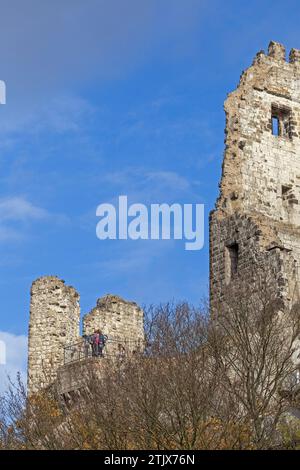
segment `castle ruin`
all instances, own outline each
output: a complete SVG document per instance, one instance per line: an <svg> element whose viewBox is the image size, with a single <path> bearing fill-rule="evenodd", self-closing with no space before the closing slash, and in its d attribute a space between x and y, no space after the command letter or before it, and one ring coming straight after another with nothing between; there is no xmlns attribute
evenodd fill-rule
<svg viewBox="0 0 300 470"><path fill-rule="evenodd" d="M242 75L237 89L229 94L225 102L226 122L225 150L219 196L215 208L210 215L210 300L212 313L220 305L231 281L237 277L247 279L251 268L258 266L270 266L276 274L277 291L286 302L295 302L299 300L300 226L300 50L292 49L287 62L284 45L271 41L267 55L262 51L257 54L252 64ZM54 382L59 374L68 376L66 390L72 388L72 378L79 372L64 363L64 352L68 346L81 341L79 296L74 288L66 286L64 282L56 277L46 276L35 281L32 285L29 336L28 391L32 393ZM108 295L98 300L96 307L83 319L83 334L90 334L97 328L101 329L108 335L122 342L126 341L130 344L144 342L143 311L133 302L128 302L116 296Z"/></svg>
<svg viewBox="0 0 300 470"><path fill-rule="evenodd" d="M144 335L143 312L136 303L126 301L117 296L107 295L97 300L97 306L83 318L83 334L88 335L99 329L107 335L109 354L101 358L86 357L83 338L80 334L80 316L79 295L74 288L66 285L64 281L54 276L44 276L33 282L31 292L28 357L28 393L31 394L54 383L58 379L65 394L78 386L82 375L82 365L97 359L97 367L107 357L112 357L116 354L119 344L127 352L132 353L143 345Z"/></svg>
<svg viewBox="0 0 300 470"><path fill-rule="evenodd" d="M225 150L219 196L215 208L210 215L210 296L212 313L218 309L231 281L239 277L252 282L250 271L261 266L270 267L276 275L277 290L283 301L296 303L299 299L300 225L300 50L291 49L288 62L284 46L275 42L270 42L267 55L261 50L256 56L251 66L243 72L237 89L229 94L225 102L226 126Z"/></svg>

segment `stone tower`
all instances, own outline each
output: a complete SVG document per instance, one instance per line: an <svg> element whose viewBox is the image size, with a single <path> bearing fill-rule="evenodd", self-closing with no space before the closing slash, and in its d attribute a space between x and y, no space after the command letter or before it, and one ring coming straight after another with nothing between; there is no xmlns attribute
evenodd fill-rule
<svg viewBox="0 0 300 470"><path fill-rule="evenodd" d="M91 363L93 367L100 368L104 365L101 359L96 365L93 361L94 357L86 357L83 339L80 335L80 318L79 295L73 287L68 286L61 280L54 276L44 276L33 282L31 292L28 354L28 393L32 394L54 383L65 393L81 387L85 377L82 371ZM83 333L89 335L99 328L107 335L109 340L106 345L104 357L110 358L117 357L121 348L130 354L144 348L144 317L143 310L134 302L126 301L118 296L109 294L97 300L97 305L83 319Z"/></svg>
<svg viewBox="0 0 300 470"><path fill-rule="evenodd" d="M83 318L83 330L84 334L91 334L98 328L113 338L117 342L119 341L123 345L125 341L128 349L135 349L138 345L142 346L144 342L144 317L143 310L134 302L127 301L116 295L107 295L98 299L95 308Z"/></svg>
<svg viewBox="0 0 300 470"><path fill-rule="evenodd" d="M286 301L297 301L299 296L300 228L300 50L291 49L287 62L284 46L278 43L270 42L267 55L262 51L257 54L252 64L242 75L237 89L229 94L225 102L226 126L225 150L219 196L215 207L210 216L210 293L212 312L220 302L231 280L238 276L245 278L249 275L249 268L258 264L271 265L277 274L278 290Z"/></svg>
<svg viewBox="0 0 300 470"><path fill-rule="evenodd" d="M58 369L63 363L64 346L70 343L78 342L80 318L79 296L74 288L66 285L63 281L54 276L46 276L38 279L32 284L31 295L29 333L28 360L28 394L33 393L42 388L52 383L56 378Z"/></svg>

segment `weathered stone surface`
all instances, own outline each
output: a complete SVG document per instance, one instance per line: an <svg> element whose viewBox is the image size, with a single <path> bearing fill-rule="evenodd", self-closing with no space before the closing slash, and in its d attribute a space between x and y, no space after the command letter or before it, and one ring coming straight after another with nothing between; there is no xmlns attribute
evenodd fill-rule
<svg viewBox="0 0 300 470"><path fill-rule="evenodd" d="M54 276L47 276L37 279L32 285L31 296L29 334L28 369L28 392L32 393L43 387L47 386L55 380L58 368L63 362L64 346L78 340L79 336L80 311L79 302L79 295L73 287L68 286L61 280Z"/></svg>
<svg viewBox="0 0 300 470"><path fill-rule="evenodd" d="M128 349L135 350L139 344L142 346L144 341L144 317L143 312L139 306L134 302L129 302L115 295L107 295L98 299L96 307L88 314L83 319L83 330L84 334L92 334L97 328L116 342L114 347L117 348L117 343L124 345Z"/></svg>
<svg viewBox="0 0 300 470"><path fill-rule="evenodd" d="M260 50L252 65L242 75L237 89L229 94L225 102L226 122L226 130L225 149L219 197L215 209L210 216L210 294L212 310L222 298L232 275L232 259L237 258L237 275L247 278L249 268L257 265L272 266L277 275L278 289L282 297L291 302L299 300L300 221L300 55L298 50L292 49L288 63L285 58L285 48L280 44L271 41L267 55ZM274 119L278 126L278 136L274 130Z"/></svg>
<svg viewBox="0 0 300 470"><path fill-rule="evenodd" d="M127 301L115 295L107 295L99 299L95 308L83 318L83 334L91 334L98 329L102 330L110 339L105 350L105 358L86 358L84 352L80 357L80 362L75 353L75 362L68 364L64 364L64 348L67 346L76 344L75 350L84 350L84 342L79 332L80 318L79 296L73 287L66 286L63 281L53 276L47 276L38 279L32 284L29 333L28 372L28 390L29 394L33 393L56 382L58 386L65 393L80 389L85 375L77 372L84 370L89 371L91 366L101 370L109 360L117 360L120 355L119 344L123 348L122 352L129 354L142 349L144 345L144 323L143 312L136 303Z"/></svg>

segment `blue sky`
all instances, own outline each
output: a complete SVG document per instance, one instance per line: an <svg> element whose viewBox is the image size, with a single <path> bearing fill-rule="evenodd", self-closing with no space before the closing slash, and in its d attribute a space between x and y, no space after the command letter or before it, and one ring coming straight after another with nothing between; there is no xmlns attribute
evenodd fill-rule
<svg viewBox="0 0 300 470"><path fill-rule="evenodd" d="M0 78L7 84L7 104L0 107L0 333L22 345L20 357L25 358L30 286L35 278L47 274L58 275L80 292L82 313L89 311L95 304L97 298L107 293L115 293L141 304L157 303L173 299L185 299L197 304L208 291L208 213L213 207L217 195L223 154L224 124L223 102L227 94L236 87L242 70L249 66L258 50L266 49L271 39L284 43L288 52L291 47L300 48L300 7L298 1L274 1L130 0L56 0L41 2L37 0L0 0ZM129 202L152 203L204 203L206 211L205 244L202 251L184 251L184 241L101 241L96 238L96 206L103 202L114 202L119 194L128 194Z"/></svg>

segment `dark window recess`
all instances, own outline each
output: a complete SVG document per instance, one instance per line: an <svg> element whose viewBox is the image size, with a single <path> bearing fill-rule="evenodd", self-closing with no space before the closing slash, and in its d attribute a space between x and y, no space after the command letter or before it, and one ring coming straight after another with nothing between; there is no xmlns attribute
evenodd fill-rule
<svg viewBox="0 0 300 470"><path fill-rule="evenodd" d="M281 190L282 188L282 197L285 198L291 193L292 187L293 186L286 186L282 185Z"/></svg>
<svg viewBox="0 0 300 470"><path fill-rule="evenodd" d="M239 248L237 243L235 243L227 247L228 252L229 268L229 273L230 279L236 275L238 271L238 264L239 252Z"/></svg>
<svg viewBox="0 0 300 470"><path fill-rule="evenodd" d="M271 125L272 133L274 136L291 138L291 110L284 107L280 107L276 105L272 105L271 114Z"/></svg>
<svg viewBox="0 0 300 470"><path fill-rule="evenodd" d="M286 195L290 189L290 188L291 187L287 186L282 185L281 190L282 188L282 196Z"/></svg>
<svg viewBox="0 0 300 470"><path fill-rule="evenodd" d="M291 205L300 203L299 202L297 198L296 198L294 189L292 185L282 185L281 189L282 195L282 201L286 201Z"/></svg>

